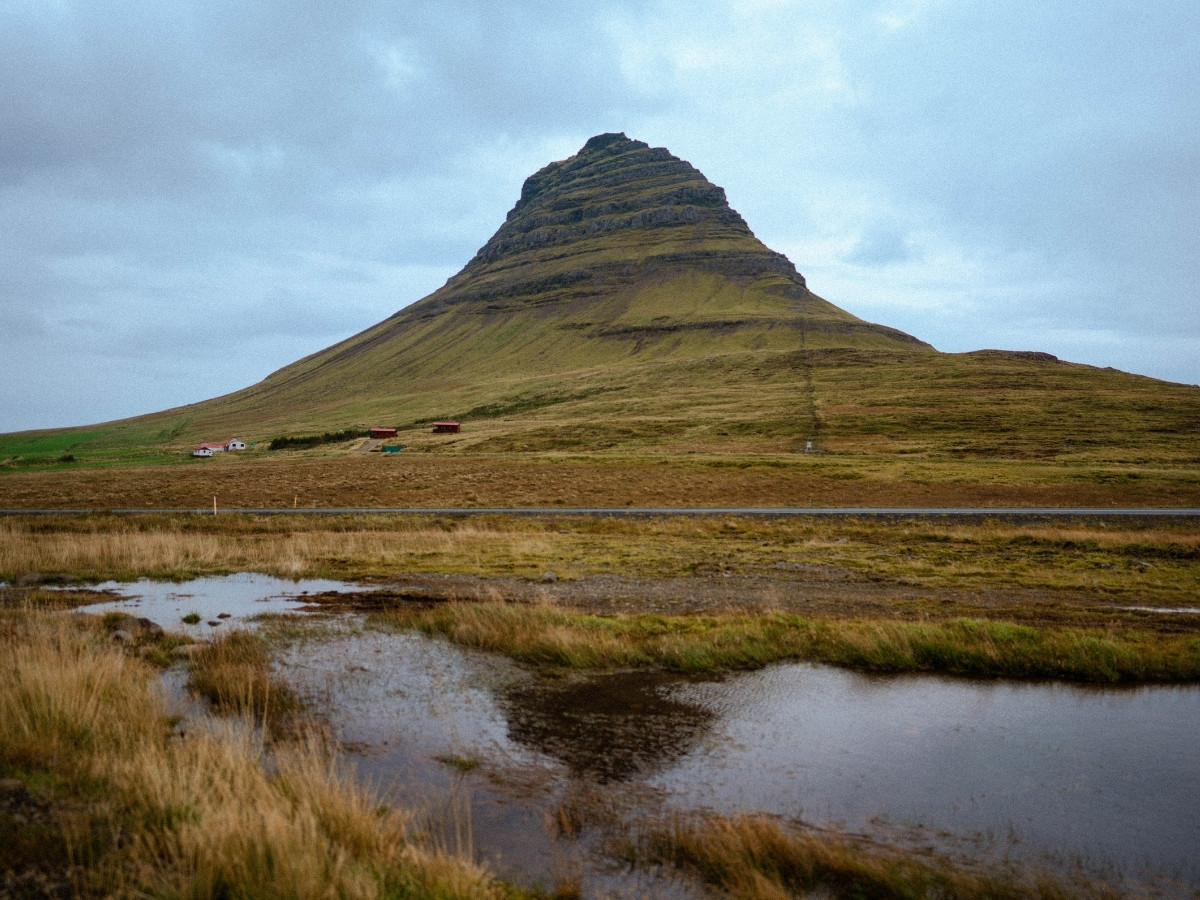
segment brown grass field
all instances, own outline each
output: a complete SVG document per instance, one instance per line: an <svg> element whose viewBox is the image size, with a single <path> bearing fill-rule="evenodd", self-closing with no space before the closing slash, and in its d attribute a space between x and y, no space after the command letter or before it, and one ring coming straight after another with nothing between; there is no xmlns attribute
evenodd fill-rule
<svg viewBox="0 0 1200 900"><path fill-rule="evenodd" d="M220 508L362 507L688 506L1200 506L1200 469L1146 466L1135 469L1101 464L1072 465L1020 460L907 461L902 458L788 454L763 456L647 455L643 456L390 454L345 452L267 454L264 450L166 466L152 465L6 472L0 476L0 508L210 508L215 495Z"/></svg>
<svg viewBox="0 0 1200 900"><path fill-rule="evenodd" d="M492 580L514 599L535 599L531 591L600 610L606 584L614 600L625 600L624 583L643 586L692 580L696 612L716 606L754 607L753 598L721 604L719 586L729 582L746 592L757 578L775 585L780 603L789 595L788 585L810 585L845 603L857 595L901 609L920 608L919 597L954 599L958 614L974 596L972 614L991 605L1005 616L1019 617L1023 598L1033 610L1052 601L1111 616L1122 606L1190 607L1200 593L1200 524L1186 520L955 521L797 518L759 519L734 516L646 518L373 516L283 517L232 515L10 517L0 520L0 579L33 584L50 577L69 582L144 577L174 579L237 571L258 571L287 577L322 576L394 583L423 578L447 584L445 598L480 599L467 585ZM645 605L653 610L663 593L645 589ZM556 584L539 583L546 571L556 572Z"/></svg>

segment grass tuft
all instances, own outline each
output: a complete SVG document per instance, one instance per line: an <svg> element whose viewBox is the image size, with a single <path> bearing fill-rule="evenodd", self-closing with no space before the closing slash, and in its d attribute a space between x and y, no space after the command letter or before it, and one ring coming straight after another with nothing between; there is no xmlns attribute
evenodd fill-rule
<svg viewBox="0 0 1200 900"><path fill-rule="evenodd" d="M476 770L482 763L480 758L472 754L447 753L434 757L435 760L457 771L465 773Z"/></svg>
<svg viewBox="0 0 1200 900"><path fill-rule="evenodd" d="M249 631L240 630L230 632L212 640L191 660L188 687L196 694L205 698L217 709L223 712L250 716L257 721L276 727L300 710L300 701L288 685L272 672L266 643L261 637Z"/></svg>
<svg viewBox="0 0 1200 900"><path fill-rule="evenodd" d="M816 620L786 613L699 615L693 616L629 615L597 616L544 605L494 603L449 603L431 607L407 607L378 614L380 622L446 637L457 644L506 655L521 662L553 668L597 669L650 666L687 673L756 668L785 659L806 660L877 673L940 673L973 677L1043 678L1098 683L1200 681L1200 638L1189 635L1150 635L1139 632L1059 627L1034 628L1000 621L963 618L941 623L919 623L884 620Z"/></svg>
<svg viewBox="0 0 1200 900"><path fill-rule="evenodd" d="M915 900L932 897L952 897L961 900L1006 900L1116 897L1111 890L1076 877L1069 884L1041 872L1023 877L1007 872L987 872L968 869L936 856L908 854L835 834L788 827L764 815L744 815L733 818L711 815L676 817L667 824L646 829L625 853L640 864L670 864L693 872L737 900L779 900L817 890L839 898L879 898L883 900Z"/></svg>

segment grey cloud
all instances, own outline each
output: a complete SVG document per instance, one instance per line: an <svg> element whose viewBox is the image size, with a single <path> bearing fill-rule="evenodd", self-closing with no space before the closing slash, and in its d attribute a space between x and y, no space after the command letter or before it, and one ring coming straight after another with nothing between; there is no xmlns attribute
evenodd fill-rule
<svg viewBox="0 0 1200 900"><path fill-rule="evenodd" d="M903 229L894 222L880 221L864 230L854 248L847 257L847 261L863 266L878 267L911 260L915 255L911 240Z"/></svg>
<svg viewBox="0 0 1200 900"><path fill-rule="evenodd" d="M618 130L671 148L720 182L767 243L836 237L863 278L892 275L952 251L971 261L962 275L960 316L905 312L892 322L940 345L1003 334L1030 347L1081 322L1125 337L1115 346L1072 344L1088 358L1200 381L1188 341L1200 338L1193 291L1200 280L1200 179L1200 10L1193 2L928 4L899 29L878 26L879 4L683 4L675 0L458 2L166 0L162 3L17 1L0 6L0 346L6 360L45 358L66 349L79 360L79 380L34 367L21 384L0 388L0 429L63 424L142 412L228 390L385 316L441 284L487 239L516 199L523 177L602 130ZM191 381L198 357L222 346L254 357L243 381L205 387ZM625 71L629 40L646 45L648 80ZM107 374L122 378L120 390L94 391L84 385ZM853 285L831 301L854 307Z"/></svg>
<svg viewBox="0 0 1200 900"><path fill-rule="evenodd" d="M1012 3L948 8L892 52L880 54L879 45L854 48L874 99L865 117L874 133L855 160L909 202L935 203L958 230L972 229L976 238L1020 246L1114 278L1128 278L1137 269L1149 269L1172 245L1179 264L1181 236L1197 233L1200 216L1194 167L1200 152L1200 40L1200 7L1183 1L1149 5L1112 2L1085 4ZM1182 282L1192 278L1195 268L1180 273ZM878 153L883 143L894 151Z"/></svg>

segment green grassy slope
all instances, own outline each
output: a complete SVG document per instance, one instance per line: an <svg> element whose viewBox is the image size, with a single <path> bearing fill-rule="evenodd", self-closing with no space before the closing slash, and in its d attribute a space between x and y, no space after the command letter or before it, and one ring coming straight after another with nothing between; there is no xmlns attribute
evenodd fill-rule
<svg viewBox="0 0 1200 900"><path fill-rule="evenodd" d="M335 390L325 405L298 399L295 406L277 410L269 392L198 405L192 409L63 433L0 436L0 458L22 456L5 468L54 468L67 452L82 462L180 460L193 438L172 436L172 425L203 435L237 434L259 442L284 433L310 433L378 422L400 425L402 443L424 440L431 417L451 417L464 421L463 434L429 447L440 452L791 452L813 439L822 450L841 454L932 459L1027 459L1136 467L1200 465L1200 389L1109 370L1013 354L942 354L914 351L844 348L792 349L733 349L721 354L686 356L684 341L676 353L554 373L413 380L411 390L343 400Z"/></svg>

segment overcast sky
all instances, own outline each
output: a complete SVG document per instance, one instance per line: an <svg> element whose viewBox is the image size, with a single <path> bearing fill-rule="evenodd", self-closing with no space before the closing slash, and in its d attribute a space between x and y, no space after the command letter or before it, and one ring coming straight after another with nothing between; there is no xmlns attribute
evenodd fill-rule
<svg viewBox="0 0 1200 900"><path fill-rule="evenodd" d="M603 131L621 131L686 158L719 185L762 241L790 257L815 291L859 316L906 330L949 352L991 347L1044 350L1071 360L1190 383L1200 382L1200 8L1196 0L1004 0L669 2L665 0L459 0L109 2L3 0L0 23L0 430L84 424L201 400L251 384L281 366L364 328L442 285L499 226L528 175Z"/></svg>

